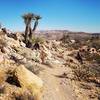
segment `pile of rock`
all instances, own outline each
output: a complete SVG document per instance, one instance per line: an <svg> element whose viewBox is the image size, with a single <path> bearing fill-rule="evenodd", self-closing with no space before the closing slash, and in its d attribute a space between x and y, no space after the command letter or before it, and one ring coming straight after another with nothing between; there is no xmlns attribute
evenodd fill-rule
<svg viewBox="0 0 100 100"><path fill-rule="evenodd" d="M41 95L43 90L43 81L37 76L31 72L22 65L17 66L17 65L13 63L9 60L4 59L6 60L0 63L0 92L1 94L0 99L5 100L6 97L6 100L10 99L11 100L16 100L16 98L18 98L22 100L30 100L29 98L34 98L32 99L31 100L35 99L33 100L40 100ZM5 65L5 66L2 65L6 64ZM23 95L27 94L26 95L26 96ZM22 98L24 99L21 99ZM27 98L29 99L26 99Z"/></svg>
<svg viewBox="0 0 100 100"><path fill-rule="evenodd" d="M39 58L40 53L39 51L35 51L28 48L27 49L25 45L21 40L20 42L19 34L17 37L17 34L13 36L16 36L16 40L10 33L8 37L8 32L6 35L5 33L1 31L0 34L0 67L0 100L33 100L40 100L41 95L43 90L43 81L36 75L27 69L29 67L27 67L30 63L31 61L33 68L34 62L31 60L37 61L38 59L40 63L40 56Z"/></svg>

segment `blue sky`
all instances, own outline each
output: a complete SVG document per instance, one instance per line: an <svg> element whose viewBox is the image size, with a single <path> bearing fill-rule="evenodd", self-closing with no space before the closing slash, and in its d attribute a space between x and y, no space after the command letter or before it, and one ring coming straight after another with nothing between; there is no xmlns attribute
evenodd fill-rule
<svg viewBox="0 0 100 100"><path fill-rule="evenodd" d="M64 29L73 31L77 31L94 32L100 32L100 0L0 0L0 21L3 25L9 29L16 31L23 31L25 27L24 22L23 24L23 20L21 17L24 13L31 12L38 14L39 14L43 17L42 18L39 22L39 26L38 29Z"/></svg>

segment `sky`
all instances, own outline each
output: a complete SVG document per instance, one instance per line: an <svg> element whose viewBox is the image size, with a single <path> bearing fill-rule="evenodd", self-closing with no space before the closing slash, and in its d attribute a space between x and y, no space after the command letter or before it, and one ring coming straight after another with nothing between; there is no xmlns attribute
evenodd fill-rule
<svg viewBox="0 0 100 100"><path fill-rule="evenodd" d="M0 23L5 27L11 30L16 31L22 31L25 29L25 25L23 20L21 16L26 13L31 12L37 14L39 14L42 18L39 22L38 28L36 29L41 30L65 30L76 31L93 32L100 32L100 0L0 0Z"/></svg>

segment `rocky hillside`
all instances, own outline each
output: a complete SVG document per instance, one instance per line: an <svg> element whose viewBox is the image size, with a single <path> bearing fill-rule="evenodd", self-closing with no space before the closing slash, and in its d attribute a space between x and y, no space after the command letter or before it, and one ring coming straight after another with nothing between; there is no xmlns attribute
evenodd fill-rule
<svg viewBox="0 0 100 100"><path fill-rule="evenodd" d="M6 33L1 31L0 34L0 100L100 100L100 58L100 48L93 48L92 45L87 46L83 46L79 44L76 45L80 48L76 49L74 47L76 43L74 42L70 42L64 43L61 41L49 40L45 40L43 43L39 44L40 48L36 50L33 48L27 48L25 44L22 40L23 40L23 36L19 33L13 34Z"/></svg>
<svg viewBox="0 0 100 100"><path fill-rule="evenodd" d="M60 40L64 35L69 35L71 39L83 39L91 37L99 37L100 39L100 33L94 33L80 32L74 32L67 30L45 30L43 31L38 31L37 30L36 35L44 37L52 40L52 39L56 40Z"/></svg>

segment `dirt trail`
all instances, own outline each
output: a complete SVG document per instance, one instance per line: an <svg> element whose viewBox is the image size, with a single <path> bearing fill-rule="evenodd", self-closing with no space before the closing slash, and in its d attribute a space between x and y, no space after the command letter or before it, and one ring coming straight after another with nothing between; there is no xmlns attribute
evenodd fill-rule
<svg viewBox="0 0 100 100"><path fill-rule="evenodd" d="M63 67L60 67L50 68L47 66L42 66L46 69L44 70L40 73L40 76L44 82L44 87L45 85L44 90L42 100L76 100L76 97L73 91L73 90L70 79L60 78L59 78L54 75L60 75L64 72L68 73L72 70L71 69L66 67L67 68Z"/></svg>

